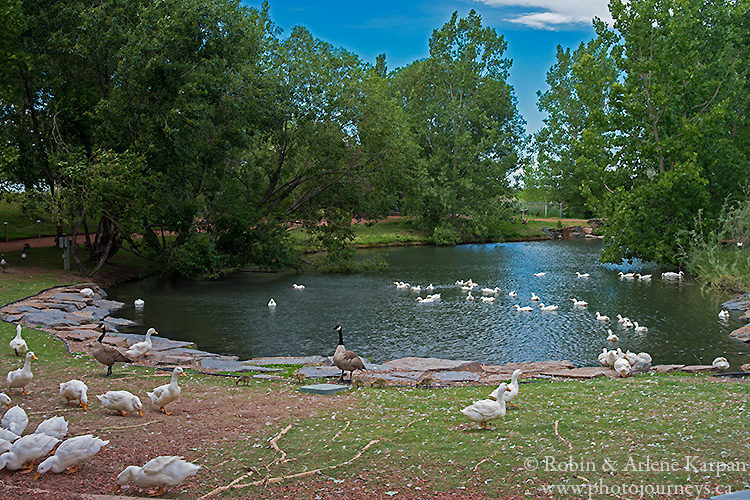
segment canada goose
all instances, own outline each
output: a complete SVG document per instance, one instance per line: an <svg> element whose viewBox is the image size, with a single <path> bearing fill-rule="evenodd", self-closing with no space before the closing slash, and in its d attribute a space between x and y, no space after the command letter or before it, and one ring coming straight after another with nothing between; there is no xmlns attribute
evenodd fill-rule
<svg viewBox="0 0 750 500"><path fill-rule="evenodd" d="M31 248L29 243L25 243L22 250L22 254L20 256L20 260L24 263L27 261L28 255L27 253L30 249Z"/></svg>
<svg viewBox="0 0 750 500"><path fill-rule="evenodd" d="M5 254L0 254L0 267L2 267L3 273L6 273L9 266L7 261L5 260L4 255Z"/></svg>
<svg viewBox="0 0 750 500"><path fill-rule="evenodd" d="M333 362L336 367L342 370L342 373L339 381L344 381L344 371L350 371L350 380L351 381L353 370L365 370L364 364L358 355L344 347L343 341L342 326L337 324L333 329L338 332L339 338L339 342L333 357Z"/></svg>
<svg viewBox="0 0 750 500"><path fill-rule="evenodd" d="M112 374L112 366L117 362L129 363L133 362L117 349L115 347L103 344L103 339L106 334L105 330L98 338L94 346L92 354L95 359L102 364L108 367L108 370L105 376L108 376Z"/></svg>

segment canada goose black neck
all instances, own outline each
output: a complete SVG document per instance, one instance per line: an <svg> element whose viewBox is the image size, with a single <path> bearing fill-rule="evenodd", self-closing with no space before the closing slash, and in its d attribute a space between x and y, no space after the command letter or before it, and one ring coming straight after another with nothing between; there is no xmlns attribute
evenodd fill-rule
<svg viewBox="0 0 750 500"><path fill-rule="evenodd" d="M343 340L342 327L339 325L333 328L338 332L339 338L339 345L342 345L343 347Z"/></svg>
<svg viewBox="0 0 750 500"><path fill-rule="evenodd" d="M105 338L106 332L104 332L98 337L97 342L102 343L104 336Z"/></svg>

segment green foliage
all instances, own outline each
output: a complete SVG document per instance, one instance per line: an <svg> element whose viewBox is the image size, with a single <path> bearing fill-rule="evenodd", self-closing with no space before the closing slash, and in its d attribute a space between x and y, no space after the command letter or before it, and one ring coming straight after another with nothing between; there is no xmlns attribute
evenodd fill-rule
<svg viewBox="0 0 750 500"><path fill-rule="evenodd" d="M659 176L653 181L638 184L628 191L620 188L605 201L604 215L607 219L607 224L604 228L605 244L601 259L606 262L615 262L634 257L675 265L679 264L680 249L687 246L687 230L692 229L696 215L709 205L709 196L706 190L707 181L701 177L696 167L690 163L683 166L679 166Z"/></svg>
<svg viewBox="0 0 750 500"><path fill-rule="evenodd" d="M187 277L218 277L223 275L225 268L211 235L203 233L192 232L182 244L172 250L166 262L166 266L169 271Z"/></svg>
<svg viewBox="0 0 750 500"><path fill-rule="evenodd" d="M494 29L482 26L482 19L474 10L465 18L459 19L456 12L444 26L434 31L430 41L430 56L399 71L393 77L394 89L404 103L409 122L419 149L412 189L404 193L402 210L419 217L423 228L434 233L435 242L450 244L469 238L485 238L490 224L487 218L501 209L503 197L509 192L507 176L518 167L522 142L521 119L517 112L512 88L506 83L511 61L505 57L506 42Z"/></svg>
<svg viewBox="0 0 750 500"><path fill-rule="evenodd" d="M744 200L726 204L716 224L709 224L699 216L694 224L696 228L688 233L687 244L683 247L684 263L686 269L704 284L732 289L738 291L750 291L750 240L750 191L746 190Z"/></svg>

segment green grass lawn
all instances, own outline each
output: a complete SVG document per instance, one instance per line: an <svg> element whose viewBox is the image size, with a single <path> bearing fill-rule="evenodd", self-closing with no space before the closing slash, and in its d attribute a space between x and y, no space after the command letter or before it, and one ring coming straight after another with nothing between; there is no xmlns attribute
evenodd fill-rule
<svg viewBox="0 0 750 500"><path fill-rule="evenodd" d="M23 214L18 204L4 199L0 199L0 239L4 237L4 223L8 222L8 237L11 241L13 239L30 238L37 237L38 229L36 219ZM54 235L56 231L55 223L50 217L40 217L41 222L40 227L42 236Z"/></svg>

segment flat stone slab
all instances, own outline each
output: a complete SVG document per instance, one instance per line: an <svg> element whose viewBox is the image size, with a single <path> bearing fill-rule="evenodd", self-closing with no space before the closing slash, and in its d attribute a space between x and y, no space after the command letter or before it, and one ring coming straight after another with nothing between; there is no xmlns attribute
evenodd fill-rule
<svg viewBox="0 0 750 500"><path fill-rule="evenodd" d="M750 372L750 363L746 364L741 365L741 370L744 372Z"/></svg>
<svg viewBox="0 0 750 500"><path fill-rule="evenodd" d="M341 374L341 370L335 367L325 367L321 366L317 367L310 366L298 369L296 373L302 374L309 378L313 379L318 378L332 378L334 377L338 378Z"/></svg>
<svg viewBox="0 0 750 500"><path fill-rule="evenodd" d="M314 385L309 385L300 387L299 391L301 392L317 394L325 395L329 395L344 391L350 388L346 385L324 384L316 384Z"/></svg>
<svg viewBox="0 0 750 500"><path fill-rule="evenodd" d="M254 379L269 380L285 380L285 378L277 375L263 374L255 374L252 376Z"/></svg>
<svg viewBox="0 0 750 500"><path fill-rule="evenodd" d="M746 294L733 300L728 301L722 304L722 309L731 310L735 310L737 311L750 309L750 294Z"/></svg>
<svg viewBox="0 0 750 500"><path fill-rule="evenodd" d="M128 319L108 316L103 321L108 324L116 326L127 326L125 327L133 326L137 326L136 322Z"/></svg>
<svg viewBox="0 0 750 500"><path fill-rule="evenodd" d="M272 364L280 364L284 365L291 364L298 364L307 366L310 365L318 365L325 362L326 358L322 356L313 356L293 357L270 357L254 358L248 361L255 365L262 366Z"/></svg>
<svg viewBox="0 0 750 500"><path fill-rule="evenodd" d="M511 374L516 369L520 369L527 375L536 375L540 374L544 371L551 370L562 370L575 368L575 365L565 359L561 361L549 361L508 363L503 365L482 365L482 369L488 373Z"/></svg>
<svg viewBox="0 0 750 500"><path fill-rule="evenodd" d="M379 372L380 371L388 371L388 368L383 365L379 364L370 363L366 361L363 361L363 362L365 366L366 370Z"/></svg>
<svg viewBox="0 0 750 500"><path fill-rule="evenodd" d="M457 372L447 371L445 372L438 372L431 375L434 379L439 381L446 382L456 382L473 381L471 382L479 381L480 377L478 373L466 371Z"/></svg>
<svg viewBox="0 0 750 500"><path fill-rule="evenodd" d="M685 367L685 365L677 364L673 364L671 365L656 365L652 367L652 371L659 373L668 373L677 370L679 370Z"/></svg>
<svg viewBox="0 0 750 500"><path fill-rule="evenodd" d="M400 379L404 379L414 381L418 381L424 376L425 372L423 371L396 371L388 373L393 377L396 377Z"/></svg>
<svg viewBox="0 0 750 500"><path fill-rule="evenodd" d="M733 331L729 335L734 338L743 342L750 343L750 325L746 325Z"/></svg>
<svg viewBox="0 0 750 500"><path fill-rule="evenodd" d="M386 373L372 373L363 377L364 379L369 380L387 380L402 384L404 383L405 379L392 376Z"/></svg>
<svg viewBox="0 0 750 500"><path fill-rule="evenodd" d="M76 304L68 303L46 302L46 309L58 309L64 312L74 312L80 310L80 309Z"/></svg>
<svg viewBox="0 0 750 500"><path fill-rule="evenodd" d="M189 356L167 355L163 355L157 364L180 365L190 365L198 360L193 357Z"/></svg>
<svg viewBox="0 0 750 500"><path fill-rule="evenodd" d="M63 338L68 339L75 341L82 341L93 340L99 337L100 333L90 330L73 330L66 333L60 332Z"/></svg>
<svg viewBox="0 0 750 500"><path fill-rule="evenodd" d="M202 368L220 371L237 371L235 372L249 371L248 366L237 360L219 358L215 357L209 357L200 359L200 364ZM272 370L267 368L263 368L259 371L268 370Z"/></svg>
<svg viewBox="0 0 750 500"><path fill-rule="evenodd" d="M27 324L41 326L50 328L58 326L68 326L77 325L81 323L80 321L75 321L65 317L65 313L56 309L51 309L42 311L27 313L24 317L24 323Z"/></svg>
<svg viewBox="0 0 750 500"><path fill-rule="evenodd" d="M611 367L581 367L579 368L556 370L546 370L540 373L546 376L551 376L561 378L584 379L590 379L602 376L616 377L616 373Z"/></svg>
<svg viewBox="0 0 750 500"><path fill-rule="evenodd" d="M165 351L161 351L162 356L177 356L181 355L190 356L197 359L212 358L221 358L222 356L218 354L208 352L190 348L176 348ZM234 358L234 360L239 359L235 356L230 358ZM224 358L228 357L226 356Z"/></svg>
<svg viewBox="0 0 750 500"><path fill-rule="evenodd" d="M691 373L712 372L717 370L711 365L689 365L681 368L681 371Z"/></svg>
<svg viewBox="0 0 750 500"><path fill-rule="evenodd" d="M386 362L382 365L389 370L408 371L469 371L478 372L483 370L479 363L474 361L454 360L450 360L434 358L407 357Z"/></svg>
<svg viewBox="0 0 750 500"><path fill-rule="evenodd" d="M20 306L15 309L19 312L33 313L40 312L43 310L36 307L25 305L27 306Z"/></svg>
<svg viewBox="0 0 750 500"><path fill-rule="evenodd" d="M94 302L95 306L109 310L110 312L118 310L126 305L122 302L105 299L101 299L103 300L98 300Z"/></svg>

